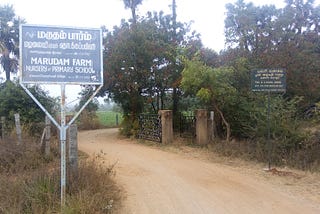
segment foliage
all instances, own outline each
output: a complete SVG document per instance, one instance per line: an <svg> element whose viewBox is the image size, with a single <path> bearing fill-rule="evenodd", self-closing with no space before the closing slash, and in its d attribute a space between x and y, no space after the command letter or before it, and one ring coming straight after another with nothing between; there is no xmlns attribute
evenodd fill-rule
<svg viewBox="0 0 320 214"><path fill-rule="evenodd" d="M158 13L148 13L146 17L141 18L133 27L128 22L123 21L120 27L115 27L113 32L109 32L105 40L105 50L104 55L105 69L105 87L103 93L108 93L116 103L122 107L124 115L134 118L140 113L147 109L156 112L160 109L170 108L172 89L179 86L180 73L181 69L177 66L176 55L176 44L185 47L195 42L198 38L196 34L186 36L189 29L186 24L176 23L176 41L173 43L172 31L173 27L171 22L173 18L169 15L165 15L162 12ZM134 121L133 118L128 121Z"/></svg>
<svg viewBox="0 0 320 214"><path fill-rule="evenodd" d="M302 134L302 132L299 128L300 123L297 116L298 112L297 109L297 105L301 102L301 98L297 97L291 100L285 99L280 95L276 96L273 95L270 99L270 130L272 139L287 148L291 147L295 148L304 141L306 136ZM256 139L258 138L262 139L267 137L267 128L268 124L267 107L268 106L267 95L258 97L257 101L258 103L254 106L256 111L252 111L250 116L251 126L248 126L249 133L251 133L251 137Z"/></svg>
<svg viewBox="0 0 320 214"><path fill-rule="evenodd" d="M185 60L185 67L182 73L182 78L181 85L183 89L187 92L195 94L199 99L211 109L214 109L219 115L226 128L226 138L228 142L231 134L230 125L226 119L225 115L221 109L225 107L228 103L232 103L235 98L236 92L235 88L231 85L229 80L230 76L234 72L232 68L226 67L213 68L206 65L197 58L191 60Z"/></svg>
<svg viewBox="0 0 320 214"><path fill-rule="evenodd" d="M126 9L130 9L131 10L133 23L136 24L137 20L136 11L138 5L142 4L142 0L123 0L124 4Z"/></svg>
<svg viewBox="0 0 320 214"><path fill-rule="evenodd" d="M121 125L120 132L123 135L127 137L132 137L130 136L136 137L138 133L139 127L139 122L137 118L134 118L129 115L124 115L123 118Z"/></svg>
<svg viewBox="0 0 320 214"><path fill-rule="evenodd" d="M75 107L78 112L89 99L92 95L94 92L94 87L92 86L84 86L82 90L79 94L81 96L80 98L79 105ZM84 108L89 112L93 112L93 113L97 111L99 107L99 103L97 99L95 98L93 98L93 100L89 102L87 106Z"/></svg>
<svg viewBox="0 0 320 214"><path fill-rule="evenodd" d="M246 3L242 0L238 0L233 4L226 4L227 16L225 20L225 29L226 43L228 48L223 55L223 62L228 63L235 60L240 57L244 57L251 61L254 68L281 68L285 70L287 74L287 96L293 98L296 96L302 96L305 98L300 105L300 110L319 100L319 95L320 87L318 83L319 77L320 61L318 60L320 55L319 46L320 37L319 32L320 28L319 21L320 7L313 6L314 0L300 1L286 1L286 6L281 9L276 9L274 5L264 6L256 6L252 3Z"/></svg>
<svg viewBox="0 0 320 214"><path fill-rule="evenodd" d="M14 114L19 112L20 116L21 124L30 124L34 123L43 122L45 117L45 114L40 108L24 90L15 82L7 81L7 82L0 84L0 115L6 117L6 121L8 122L8 126L11 127L14 125ZM56 104L56 100L52 98L44 91L37 85L34 85L28 88L30 91L37 99L51 114Z"/></svg>
<svg viewBox="0 0 320 214"><path fill-rule="evenodd" d="M190 94L189 95L183 94L185 95L181 97L179 108L180 112L193 112L197 109L199 109L203 108L203 105L199 99L199 98L194 96Z"/></svg>
<svg viewBox="0 0 320 214"><path fill-rule="evenodd" d="M6 75L6 80L10 80L10 73L16 73L18 69L18 56L19 50L18 51L19 44L18 46L19 40L19 25L24 23L24 20L16 17L14 10L12 5L7 5L1 6L0 4L0 30L1 28L0 37L0 65L1 65L0 69L4 71Z"/></svg>
<svg viewBox="0 0 320 214"><path fill-rule="evenodd" d="M252 2L246 3L242 0L238 0L233 4L229 2L226 6L227 12L227 16L225 20L225 32L226 42L229 48L238 48L243 51L257 53L262 51L273 46L276 38L274 33L270 33L274 28L274 23L279 12L274 5L264 6L260 7L255 6Z"/></svg>

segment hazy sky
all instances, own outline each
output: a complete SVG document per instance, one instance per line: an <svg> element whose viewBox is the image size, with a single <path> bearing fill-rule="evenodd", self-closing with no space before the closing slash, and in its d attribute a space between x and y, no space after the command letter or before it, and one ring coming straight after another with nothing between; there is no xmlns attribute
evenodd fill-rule
<svg viewBox="0 0 320 214"><path fill-rule="evenodd" d="M0 4L12 4L15 9L16 15L25 18L28 24L50 25L63 26L86 27L99 27L105 25L110 31L114 25L119 25L122 18L127 19L131 17L130 11L124 9L123 0L90 0L86 1L78 0L0 0ZM205 46L213 49L218 52L224 48L224 30L225 4L234 2L237 0L176 0L177 6L177 20L184 22L194 21L192 28L201 34L201 38ZM173 0L143 0L143 4L138 6L137 14L141 16L145 15L147 11L158 11L163 10L167 15L171 11L169 6ZM251 0L256 5L274 4L278 7L284 7L283 0ZM69 89L67 85L66 91L67 97L76 98L80 91L80 87ZM59 87L54 86L55 90L49 90L54 92L53 96L59 96ZM320 0L316 0L318 6Z"/></svg>
<svg viewBox="0 0 320 214"><path fill-rule="evenodd" d="M0 4L8 3L14 6L16 14L26 19L27 23L32 24L57 25L81 27L99 27L105 24L109 30L115 25L119 25L122 18L130 18L130 11L124 9L123 0L91 0L87 1L73 0L0 0ZM192 28L200 34L204 45L218 51L224 48L224 22L225 4L235 2L235 0L176 0L177 6L177 17L179 21L185 22L194 21ZM145 15L147 11L158 11L162 10L170 14L170 5L173 0L143 0L142 5L138 6L138 15ZM284 5L282 0L252 0L257 5L270 4L274 4L281 8Z"/></svg>

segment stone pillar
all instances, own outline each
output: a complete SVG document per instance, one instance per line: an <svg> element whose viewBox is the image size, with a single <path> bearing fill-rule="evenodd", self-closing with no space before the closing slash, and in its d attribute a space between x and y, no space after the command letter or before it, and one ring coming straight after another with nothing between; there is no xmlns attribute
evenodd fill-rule
<svg viewBox="0 0 320 214"><path fill-rule="evenodd" d="M14 114L15 120L16 132L18 140L17 144L20 145L22 144L22 132L20 122L20 117L19 113L15 113L17 114Z"/></svg>
<svg viewBox="0 0 320 214"><path fill-rule="evenodd" d="M197 110L196 111L196 143L201 145L209 143L208 142L208 119L207 110L201 109Z"/></svg>
<svg viewBox="0 0 320 214"><path fill-rule="evenodd" d="M170 110L161 110L157 113L159 114L161 118L162 134L162 143L167 144L172 143L173 141L173 121L172 123L173 118L172 111Z"/></svg>
<svg viewBox="0 0 320 214"><path fill-rule="evenodd" d="M49 156L50 154L50 146L51 130L51 122L49 117L47 115L45 118L45 129L46 129L45 133L45 137L44 150L45 156Z"/></svg>
<svg viewBox="0 0 320 214"><path fill-rule="evenodd" d="M72 176L75 177L78 175L78 140L77 136L78 132L76 123L69 126L69 163L70 169L69 167Z"/></svg>

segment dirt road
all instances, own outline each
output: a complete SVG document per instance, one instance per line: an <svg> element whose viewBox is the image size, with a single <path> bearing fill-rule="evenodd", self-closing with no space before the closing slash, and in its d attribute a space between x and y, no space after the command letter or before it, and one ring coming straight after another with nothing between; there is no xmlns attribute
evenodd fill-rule
<svg viewBox="0 0 320 214"><path fill-rule="evenodd" d="M100 130L79 132L79 149L90 154L102 152L106 153L106 164L112 164L116 162L116 180L125 191L126 197L121 213L126 214L220 214L232 213L237 214L271 214L275 213L284 214L299 214L320 213L320 186L310 187L315 195L309 197L294 190L290 191L290 182L279 183L271 181L262 176L257 176L256 172L248 170L236 170L226 164L207 161L181 154L164 151L159 149L138 144L134 141L125 139L118 139L117 129Z"/></svg>

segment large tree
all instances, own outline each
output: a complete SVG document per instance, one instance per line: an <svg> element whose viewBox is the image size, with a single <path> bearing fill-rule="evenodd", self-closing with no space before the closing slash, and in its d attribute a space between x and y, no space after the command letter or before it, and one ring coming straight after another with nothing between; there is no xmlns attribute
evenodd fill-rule
<svg viewBox="0 0 320 214"><path fill-rule="evenodd" d="M18 68L18 55L19 51L18 47L19 37L19 24L24 23L24 20L16 17L14 10L12 5L7 5L1 6L0 4L0 55L1 53L0 59L1 69L5 72L6 76L6 80L10 80L10 74L17 72Z"/></svg>
<svg viewBox="0 0 320 214"><path fill-rule="evenodd" d="M286 0L286 6L282 9L276 9L273 5L265 6L256 6L251 3L245 3L244 0L239 0L233 4L226 4L227 16L225 23L226 43L229 48L223 55L223 59L225 63L229 63L235 60L239 57L245 57L251 61L254 68L282 68L286 70L287 74L287 96L292 98L297 95L305 97L304 106L319 99L319 95L320 87L318 83L319 79L320 61L318 60L320 56L319 46L320 42L319 25L320 6L314 6L314 0Z"/></svg>
<svg viewBox="0 0 320 214"><path fill-rule="evenodd" d="M266 48L270 48L274 43L274 23L278 16L278 11L274 5L264 6L260 7L256 6L252 3L245 3L244 0L237 0L234 4L230 3L226 5L227 12L227 16L225 20L225 36L228 49L229 48L238 48L243 51L252 52L263 52Z"/></svg>
<svg viewBox="0 0 320 214"><path fill-rule="evenodd" d="M142 18L136 23L135 27L131 27L130 23L123 21L121 26L114 28L112 32L109 32L105 39L105 50L104 54L105 62L105 70L104 72L106 83L104 88L115 101L121 105L124 111L124 115L136 116L144 110L156 112L160 109L168 108L172 108L172 87L179 87L179 62L177 59L177 47L186 47L192 44L197 44L198 38L196 34L186 36L189 29L188 25L179 22L177 23L176 34L177 42L173 44L172 37L172 19L171 15L164 15L163 12L158 13L148 13L146 17Z"/></svg>

